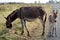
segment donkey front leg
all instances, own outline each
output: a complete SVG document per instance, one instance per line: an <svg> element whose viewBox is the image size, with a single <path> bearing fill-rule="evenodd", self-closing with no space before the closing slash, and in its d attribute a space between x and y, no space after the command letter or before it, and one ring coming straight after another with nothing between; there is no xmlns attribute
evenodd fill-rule
<svg viewBox="0 0 60 40"><path fill-rule="evenodd" d="M22 29L21 35L23 35L24 31L24 21L22 20L21 19Z"/></svg>
<svg viewBox="0 0 60 40"><path fill-rule="evenodd" d="M24 20L24 25L27 31L28 35L26 36L30 36L28 29L26 26L26 20Z"/></svg>
<svg viewBox="0 0 60 40"><path fill-rule="evenodd" d="M42 36L44 36L45 32L45 24L43 22L43 29Z"/></svg>

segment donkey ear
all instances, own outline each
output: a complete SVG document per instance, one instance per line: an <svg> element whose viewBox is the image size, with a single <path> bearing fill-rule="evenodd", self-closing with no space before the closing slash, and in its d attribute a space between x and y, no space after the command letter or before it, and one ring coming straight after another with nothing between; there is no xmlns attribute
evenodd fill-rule
<svg viewBox="0 0 60 40"><path fill-rule="evenodd" d="M56 14L58 14L58 10L56 10Z"/></svg>
<svg viewBox="0 0 60 40"><path fill-rule="evenodd" d="M55 10L53 10L53 13L55 13Z"/></svg>
<svg viewBox="0 0 60 40"><path fill-rule="evenodd" d="M7 18L5 16L4 18L7 20Z"/></svg>

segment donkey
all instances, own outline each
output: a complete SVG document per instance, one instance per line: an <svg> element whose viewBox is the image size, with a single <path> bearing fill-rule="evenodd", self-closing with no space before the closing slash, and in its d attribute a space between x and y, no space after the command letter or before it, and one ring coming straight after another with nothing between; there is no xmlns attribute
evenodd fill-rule
<svg viewBox="0 0 60 40"><path fill-rule="evenodd" d="M13 11L11 14L6 17L5 16L6 22L6 28L11 29L12 27L12 23L15 19L19 18L21 22L22 26L22 30L21 34L23 35L24 31L24 26L26 29L28 34L26 35L30 36L28 29L26 26L26 21L31 22L33 18L35 20L37 18L39 18L41 20L43 28L42 37L44 35L45 31L45 24L47 16L46 12L44 11L42 7L38 7L34 6L35 7L22 7ZM31 19L31 20L30 21L30 19Z"/></svg>
<svg viewBox="0 0 60 40"><path fill-rule="evenodd" d="M54 30L55 32L55 36L57 36L56 31L56 23L57 21L56 20L58 11L57 9L55 13L55 11L54 9L52 15L49 16L49 26L50 24L49 36L53 36Z"/></svg>

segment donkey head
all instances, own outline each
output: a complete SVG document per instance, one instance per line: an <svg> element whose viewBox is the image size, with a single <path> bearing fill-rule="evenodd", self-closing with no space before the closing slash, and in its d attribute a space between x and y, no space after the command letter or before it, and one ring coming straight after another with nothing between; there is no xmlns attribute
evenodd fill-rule
<svg viewBox="0 0 60 40"><path fill-rule="evenodd" d="M55 18L56 19L57 18L58 10L54 11L56 10L53 10L53 15Z"/></svg>
<svg viewBox="0 0 60 40"><path fill-rule="evenodd" d="M6 28L12 29L10 28L12 28L12 24L10 18L7 19L5 16L6 22Z"/></svg>

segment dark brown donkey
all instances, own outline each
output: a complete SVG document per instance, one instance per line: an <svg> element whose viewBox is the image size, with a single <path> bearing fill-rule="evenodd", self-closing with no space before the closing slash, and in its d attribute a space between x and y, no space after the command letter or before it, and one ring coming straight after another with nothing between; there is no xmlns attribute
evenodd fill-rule
<svg viewBox="0 0 60 40"><path fill-rule="evenodd" d="M26 26L26 21L33 21L29 19L34 19L38 18L41 19L42 24L43 26L43 30L42 35L44 35L45 31L45 24L47 15L46 12L41 8L43 7L21 7L21 8L14 10L11 14L7 16L8 17L4 19L6 19L6 28L7 28L11 29L12 27L12 23L15 19L20 18L22 26L22 30L21 34L25 33L24 32L24 26L26 29L29 37L29 32L27 27ZM43 20L43 18L44 18L44 19Z"/></svg>

